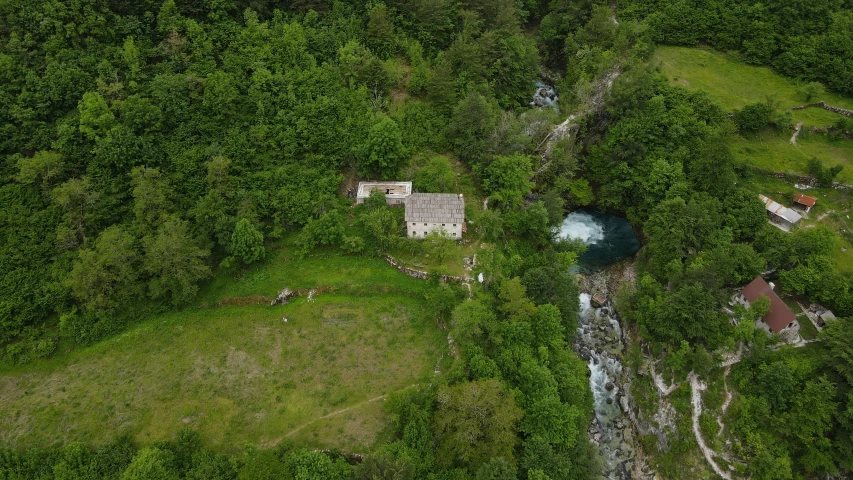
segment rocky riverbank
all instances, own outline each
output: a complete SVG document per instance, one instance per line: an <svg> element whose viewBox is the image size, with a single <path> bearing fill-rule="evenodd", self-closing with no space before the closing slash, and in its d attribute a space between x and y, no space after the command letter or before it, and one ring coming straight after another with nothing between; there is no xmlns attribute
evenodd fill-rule
<svg viewBox="0 0 853 480"><path fill-rule="evenodd" d="M603 476L608 479L621 480L638 479L636 480L655 479L655 473L648 465L638 442L638 421L634 412L636 408L630 396L631 370L624 367L623 361L628 345L628 338L612 306L612 298L625 283L634 283L633 261L627 260L596 273L587 275L579 275L579 284L581 288L579 325L574 347L579 356L588 362L590 373L590 386L594 395L595 415L588 429L589 438L599 447ZM597 307L592 306L593 294L605 303Z"/></svg>

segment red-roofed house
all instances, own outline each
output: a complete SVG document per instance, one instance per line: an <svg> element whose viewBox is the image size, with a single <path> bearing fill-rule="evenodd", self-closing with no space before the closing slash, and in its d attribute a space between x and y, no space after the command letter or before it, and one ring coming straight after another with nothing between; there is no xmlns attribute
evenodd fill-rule
<svg viewBox="0 0 853 480"><path fill-rule="evenodd" d="M804 195L798 193L794 195L793 200L794 205L799 206L807 212L816 204L817 198Z"/></svg>
<svg viewBox="0 0 853 480"><path fill-rule="evenodd" d="M760 276L755 278L752 282L745 286L737 297L738 301L748 307L753 302L763 295L769 297L770 301L770 309L768 313L764 315L757 325L762 327L775 333L781 333L786 330L794 334L799 331L799 324L794 313L773 290L773 283L769 284Z"/></svg>

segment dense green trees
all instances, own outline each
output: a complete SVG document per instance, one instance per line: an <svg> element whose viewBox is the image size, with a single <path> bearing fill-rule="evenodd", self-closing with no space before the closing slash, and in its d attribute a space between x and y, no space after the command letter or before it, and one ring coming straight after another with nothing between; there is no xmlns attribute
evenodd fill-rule
<svg viewBox="0 0 853 480"><path fill-rule="evenodd" d="M394 178L406 159L400 129L392 119L385 117L371 128L368 137L368 147L369 151L365 168L367 172L378 172L382 178Z"/></svg>
<svg viewBox="0 0 853 480"><path fill-rule="evenodd" d="M303 0L286 5L267 1L30 2L11 0L0 7L4 35L0 52L0 148L6 161L0 164L0 342L9 361L25 361L54 352L60 336L86 343L121 330L134 313L189 303L215 265L259 262L266 252L263 240L293 242L304 256L319 247L351 254L383 253L402 244L402 214L378 196L349 211L340 193L344 173L394 178L415 158L415 187L421 191L459 191L458 170L468 168L490 199L489 209L470 219L469 235L493 244L479 255L485 282L461 305L453 287L440 286L428 297L436 316L449 321L460 355L440 384L389 398L394 438L353 470L337 456L283 447L229 458L204 449L188 436L135 449L127 443L91 450L75 443L60 451L0 453L0 472L35 478L34 465L50 469L56 478L335 478L361 478L591 478L595 467L585 433L593 409L585 365L569 351L576 326L578 286L568 267L577 259L578 246L553 240L565 209L588 205L626 215L647 241L638 265L639 282L622 311L681 374L690 367L707 374L711 349L737 340L753 342L754 356L733 374L744 399L733 405L737 448L755 478L782 478L833 471L853 446L849 427L850 380L842 360L849 345L846 319L827 331L820 366L788 352L768 353L752 330L731 328L722 310L729 292L768 268L778 268L779 285L848 315L853 313L853 283L832 266L832 234L818 228L787 236L767 225L763 205L739 183L728 140L735 129L747 133L784 120L769 103L747 105L729 118L707 95L678 88L637 65L649 56L651 40L740 50L747 60L851 93L851 16L838 1L793 6L724 0L708 3L662 0L619 4L619 22L610 8L585 2L401 0L374 2ZM556 76L562 105L606 103L602 111L576 119L579 129L544 152L543 143L561 112L524 110L539 71L540 57ZM426 249L439 260L448 255L450 240L432 237ZM608 72L622 72L602 100L595 82ZM813 175L826 185L839 171L813 164Z"/></svg>
<svg viewBox="0 0 853 480"><path fill-rule="evenodd" d="M475 472L492 457L513 458L513 450L517 441L516 431L517 425L523 413L515 404L512 394L498 380L493 379L464 383L451 388L439 389L435 397L438 405L435 416L435 432L438 444L437 455L438 461L448 466L456 464L469 465Z"/></svg>
<svg viewBox="0 0 853 480"><path fill-rule="evenodd" d="M304 480L353 478L351 466L338 455L293 448L288 446L265 450L250 448L244 454L230 457L217 453L203 446L197 432L184 430L178 433L173 441L161 441L140 449L125 437L93 450L79 443L72 443L58 450L31 450L21 453L11 450L0 450L0 474L5 478L40 478L62 480L114 479L119 480L166 480L184 478L195 480L282 479Z"/></svg>
<svg viewBox="0 0 853 480"><path fill-rule="evenodd" d="M739 391L744 397L730 414L733 430L743 442L737 445L738 452L750 460L749 471L758 478L792 478L793 472L803 471L813 473L836 471L832 441L829 435L833 425L833 417L837 415L837 387L824 376L820 375L815 359L791 349L784 349L777 352L756 356L736 368L733 373Z"/></svg>
<svg viewBox="0 0 853 480"><path fill-rule="evenodd" d="M147 279L168 271L160 261L145 260L146 253L164 253L154 246L158 237L177 238L175 226L185 222L180 238L202 250L188 253L209 267L234 254L232 238L239 219L248 219L264 238L280 238L286 231L303 227L333 206L342 167L358 167L370 174L393 177L411 154L425 147L442 149L451 137L466 161L488 160L484 149L501 108L525 104L539 65L535 42L521 30L523 12L510 1L495 8L481 4L459 5L443 1L390 2L366 5L355 2L298 2L286 7L263 1L242 5L231 2L144 2L140 4L89 2L69 7L57 1L33 6L16 0L0 9L5 35L1 51L0 124L4 134L3 197L17 209L2 229L22 238L56 232L56 237L25 245L10 240L2 258L12 277L4 287L1 338L9 339L53 313L64 314L80 299L67 282L79 250L98 251L92 242L107 228L120 227L130 236L137 261L145 265L125 296L139 301L188 300L205 272L198 268L184 280ZM418 97L389 107L391 87ZM436 172L431 182L447 186L447 172ZM444 129L454 109L459 112L447 137ZM147 298L134 289L137 283L149 283ZM412 76L400 75L400 63L409 63ZM27 251L28 262L12 261ZM254 253L241 259L246 263L258 257ZM474 99L458 107L458 98Z"/></svg>
<svg viewBox="0 0 853 480"><path fill-rule="evenodd" d="M798 3L767 4L754 1L741 2L723 0L701 3L678 0L657 0L648 2L631 1L621 7L620 13L625 18L647 18L655 40L667 44L693 45L702 42L722 51L741 51L747 62L771 66L787 76L822 82L832 89L847 93L853 92L853 76L850 62L853 57L853 40L849 27L853 19L845 2L830 0L806 4Z"/></svg>
<svg viewBox="0 0 853 480"><path fill-rule="evenodd" d="M209 252L197 246L189 234L186 221L172 218L167 220L158 229L155 235L147 237L143 240L145 253L144 268L151 276L149 283L149 290L152 298L164 298L170 300L173 305L179 305L186 302L195 296L198 281L209 276L210 268L203 262Z"/></svg>
<svg viewBox="0 0 853 480"><path fill-rule="evenodd" d="M116 225L103 230L94 243L94 248L84 248L79 251L79 259L75 261L68 278L69 287L82 306L91 311L98 310L113 311L123 306L125 302L132 301L134 295L139 293L138 283L140 271L140 257L133 237L120 226Z"/></svg>

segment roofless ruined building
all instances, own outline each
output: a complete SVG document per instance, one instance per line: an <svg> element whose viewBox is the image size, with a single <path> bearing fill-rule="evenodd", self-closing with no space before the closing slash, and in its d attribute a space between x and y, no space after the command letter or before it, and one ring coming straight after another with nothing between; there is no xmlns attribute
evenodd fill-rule
<svg viewBox="0 0 853 480"><path fill-rule="evenodd" d="M385 194L386 202L389 206L397 206L402 205L412 192L412 182L359 182L356 200L356 204L362 204L370 195L375 190L381 191Z"/></svg>

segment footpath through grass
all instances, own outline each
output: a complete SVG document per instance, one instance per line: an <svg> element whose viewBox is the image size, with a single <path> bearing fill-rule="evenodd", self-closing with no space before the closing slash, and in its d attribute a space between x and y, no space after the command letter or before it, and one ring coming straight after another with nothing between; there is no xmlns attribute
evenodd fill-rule
<svg viewBox="0 0 853 480"><path fill-rule="evenodd" d="M707 91L725 110L734 110L750 103L760 102L769 97L779 102L781 108L786 110L809 102L800 91L801 84L794 80L777 74L769 68L750 65L735 57L703 48L658 46L651 63L659 63L662 71L670 80L687 88ZM828 126L840 117L836 114L820 108L811 108L791 112L795 122L801 121L810 126ZM853 110L853 99L830 92L824 92L809 101L814 102L822 100L832 105Z"/></svg>
<svg viewBox="0 0 853 480"><path fill-rule="evenodd" d="M808 161L814 157L821 159L827 167L843 164L844 168L835 179L844 183L853 183L853 140L831 140L823 135L804 133L799 136L796 145L789 143L790 134L766 130L748 138L736 136L732 144L732 151L736 159L742 163L777 172L792 172L802 174L808 174Z"/></svg>
<svg viewBox="0 0 853 480"><path fill-rule="evenodd" d="M724 110L731 111L750 103L762 102L769 98L778 101L780 108L790 112L794 122L803 121L806 126L826 127L841 118L838 114L817 108L789 111L791 107L807 103L800 84L794 80L779 75L768 68L749 65L734 57L707 49L699 48L661 46L656 49L652 62L658 64L662 72L674 83L692 89L706 91ZM746 164L780 172L808 173L807 162L813 157L822 160L826 166L844 165L844 170L836 177L840 181L853 184L853 141L846 139L833 140L824 135L810 133L804 129L793 146L789 141L793 131L783 132L765 131L750 137L737 137L732 146L736 159ZM829 104L853 110L853 99L829 92L824 92L810 101L824 100Z"/></svg>
<svg viewBox="0 0 853 480"><path fill-rule="evenodd" d="M370 449L387 424L379 402L369 400L431 379L435 364L447 348L443 334L437 327L421 294L427 283L409 278L376 258L334 256L296 260L280 249L266 263L243 274L236 282L223 278L214 281L200 304L140 322L123 334L86 348L65 352L47 361L0 371L0 446L20 448L78 441L99 444L126 432L142 443L171 438L181 427L198 429L206 440L224 450L240 450L246 444L271 445L287 437L313 445L361 452ZM339 286L387 293L322 294L309 303L304 297L284 306L236 305L202 308L227 297L273 295L283 287ZM349 408L345 413L325 416Z"/></svg>

